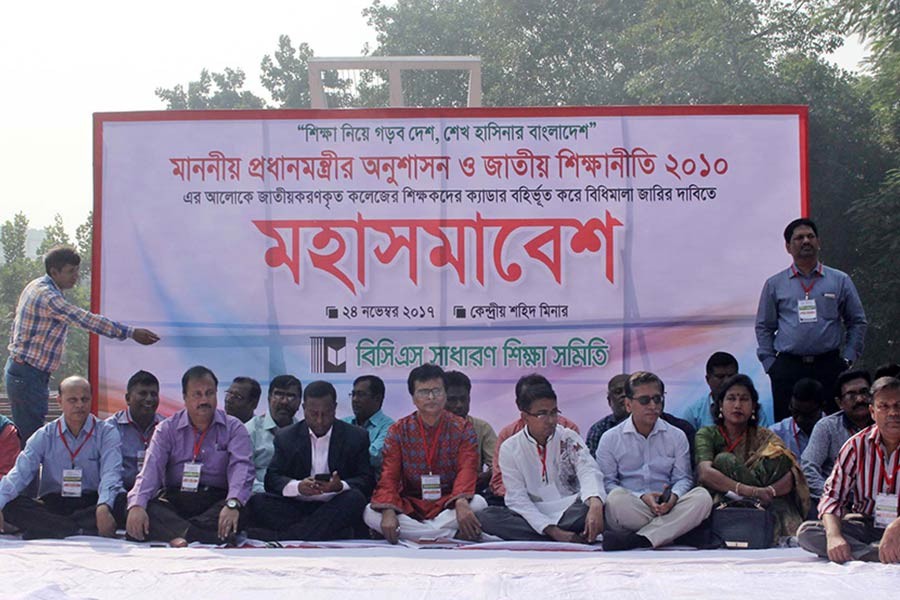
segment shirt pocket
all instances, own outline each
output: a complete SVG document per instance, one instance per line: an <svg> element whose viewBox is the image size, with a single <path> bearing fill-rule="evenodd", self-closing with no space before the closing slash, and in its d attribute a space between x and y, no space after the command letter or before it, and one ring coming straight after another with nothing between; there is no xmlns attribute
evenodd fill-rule
<svg viewBox="0 0 900 600"><path fill-rule="evenodd" d="M838 319L838 303L837 298L833 295L823 295L816 299L817 309L822 319L831 321Z"/></svg>

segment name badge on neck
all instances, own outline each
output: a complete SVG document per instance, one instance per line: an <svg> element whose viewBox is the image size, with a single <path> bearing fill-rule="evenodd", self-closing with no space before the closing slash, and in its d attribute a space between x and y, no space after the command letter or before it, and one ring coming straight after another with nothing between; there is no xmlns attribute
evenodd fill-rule
<svg viewBox="0 0 900 600"><path fill-rule="evenodd" d="M817 321L817 314L816 303L814 299L802 299L798 301L798 305L799 323L813 323Z"/></svg>
<svg viewBox="0 0 900 600"><path fill-rule="evenodd" d="M185 464L181 484L181 491L186 492L196 492L199 488L199 484L202 467L201 463L190 462Z"/></svg>
<svg viewBox="0 0 900 600"><path fill-rule="evenodd" d="M885 528L898 518L898 494L891 494L880 493L876 495L875 516L875 526Z"/></svg>
<svg viewBox="0 0 900 600"><path fill-rule="evenodd" d="M83 476L81 468L63 469L61 497L79 498L82 496L83 484Z"/></svg>
<svg viewBox="0 0 900 600"><path fill-rule="evenodd" d="M421 475L421 482L422 496L423 500L431 501L435 501L440 499L442 495L441 490L441 482L440 475L426 474Z"/></svg>

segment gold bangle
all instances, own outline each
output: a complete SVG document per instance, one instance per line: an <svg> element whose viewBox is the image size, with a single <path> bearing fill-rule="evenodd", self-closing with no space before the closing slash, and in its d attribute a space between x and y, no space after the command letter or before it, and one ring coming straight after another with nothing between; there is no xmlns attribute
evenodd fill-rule
<svg viewBox="0 0 900 600"><path fill-rule="evenodd" d="M735 489L736 490L734 490L737 495L741 495L739 490L740 482L736 482Z"/></svg>

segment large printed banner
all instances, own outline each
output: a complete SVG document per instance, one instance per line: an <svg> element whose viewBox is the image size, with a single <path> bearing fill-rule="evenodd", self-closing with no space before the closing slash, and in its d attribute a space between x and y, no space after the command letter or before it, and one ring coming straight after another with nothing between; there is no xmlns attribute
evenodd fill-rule
<svg viewBox="0 0 900 600"><path fill-rule="evenodd" d="M195 363L210 366L225 384L239 374L258 378L265 389L272 376L292 372L304 382L326 378L339 390L339 415L349 414L351 381L360 374L378 373L387 383L386 412L396 418L414 410L405 384L409 369L426 361L466 373L473 380L472 413L500 427L517 416L512 386L521 375L540 371L554 383L562 411L585 430L607 412L606 383L615 374L643 369L656 371L666 383L667 410L676 413L705 392L704 363L716 349L733 353L770 403L769 382L755 357L754 315L764 279L789 263L781 235L785 224L805 211L805 108L761 106L333 111L177 112L99 114L95 116L96 179L94 309L113 318L157 331L163 340L151 348L104 339L94 340L92 368L101 414L120 409L128 376L143 367L161 379L164 414L181 407L180 374Z"/></svg>

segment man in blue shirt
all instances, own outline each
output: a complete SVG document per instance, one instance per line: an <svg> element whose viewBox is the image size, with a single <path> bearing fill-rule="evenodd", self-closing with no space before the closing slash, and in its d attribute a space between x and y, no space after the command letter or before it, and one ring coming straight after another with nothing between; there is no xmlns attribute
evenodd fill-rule
<svg viewBox="0 0 900 600"><path fill-rule="evenodd" d="M297 422L296 414L300 406L302 390L302 382L293 375L285 374L274 377L269 384L268 395L268 410L266 414L255 416L245 423L253 446L253 459L256 476L253 485L253 493L265 493L265 473L274 455L274 441L276 432Z"/></svg>
<svg viewBox="0 0 900 600"><path fill-rule="evenodd" d="M113 424L96 419L91 413L91 386L83 377L69 377L59 384L59 401L63 415L38 430L27 442L14 467L0 483L0 531L5 520L19 528L24 539L47 538L62 538L73 535L90 534L113 538L118 524L123 524L125 496L121 486L121 458L119 433ZM40 471L39 500L20 495L29 483L37 477Z"/></svg>
<svg viewBox="0 0 900 600"><path fill-rule="evenodd" d="M597 462L602 472L607 495L606 510L606 527L603 540L603 550L621 550L642 547L661 547L698 526L710 513L712 506L711 495L702 487L694 488L689 445L686 435L660 418L664 407L665 394L663 382L654 373L639 371L631 374L626 384L626 404L630 417L601 437L597 451Z"/></svg>
<svg viewBox="0 0 900 600"><path fill-rule="evenodd" d="M757 355L771 380L775 422L789 416L789 404L793 386L800 378L809 377L819 381L829 396L835 393L835 383L838 375L852 364L862 353L867 322L857 290L847 274L823 265L818 259L820 247L816 225L810 219L800 218L789 223L784 232L785 246L794 261L789 268L774 275L767 280L762 290L756 319Z"/></svg>
<svg viewBox="0 0 900 600"><path fill-rule="evenodd" d="M794 455L798 462L809 441L814 425L823 417L824 391L821 384L816 380L805 378L800 380L795 384L790 404L791 416L771 426L770 430L777 434Z"/></svg>
<svg viewBox="0 0 900 600"><path fill-rule="evenodd" d="M370 463L376 477L380 474L382 459L382 451L388 429L395 421L383 413L382 408L385 392L385 386L382 379L374 375L363 375L354 380L352 392L350 394L354 417L344 417L343 421L366 429L369 435L370 445Z"/></svg>
<svg viewBox="0 0 900 600"><path fill-rule="evenodd" d="M127 407L109 417L106 421L117 427L121 439L122 467L122 481L126 491L133 487L137 474L142 468L147 448L157 425L164 418L156 412L159 405L159 382L154 374L141 370L130 377L127 383L125 399Z"/></svg>

